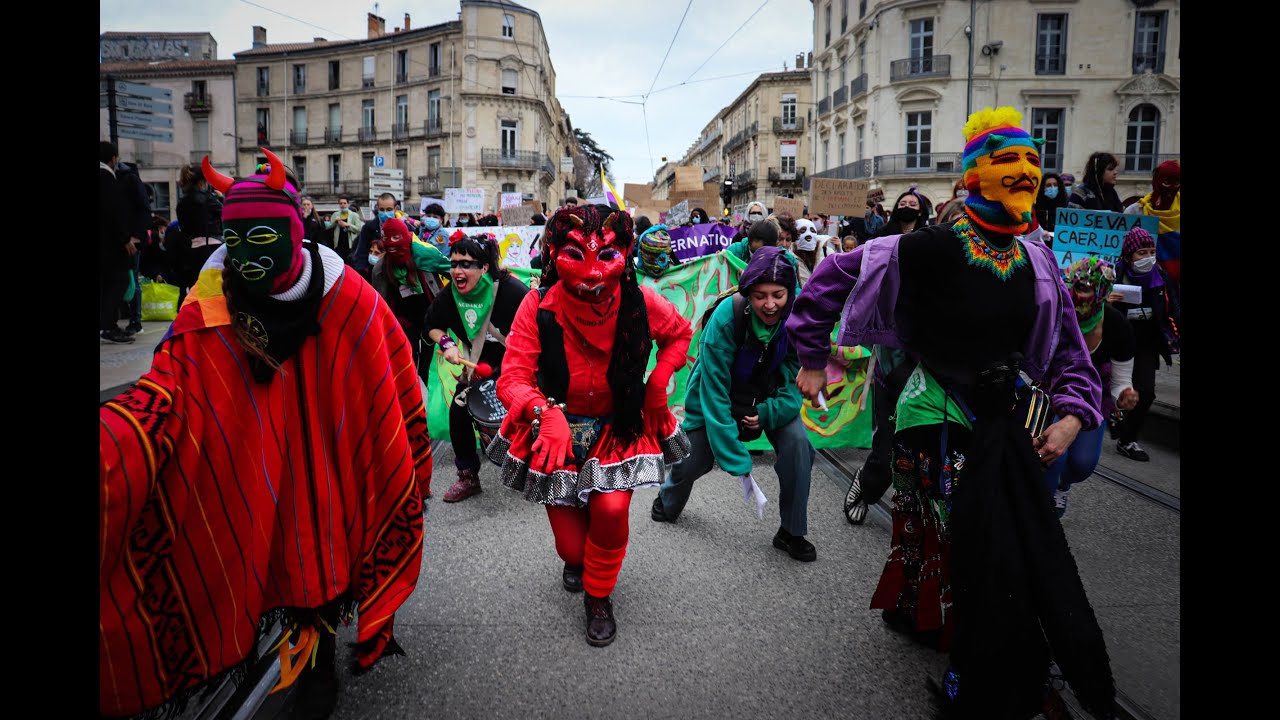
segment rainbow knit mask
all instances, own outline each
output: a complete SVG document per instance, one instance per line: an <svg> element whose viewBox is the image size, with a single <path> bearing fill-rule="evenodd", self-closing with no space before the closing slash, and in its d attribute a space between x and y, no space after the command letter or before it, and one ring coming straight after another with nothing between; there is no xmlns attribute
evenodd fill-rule
<svg viewBox="0 0 1280 720"><path fill-rule="evenodd" d="M967 215L976 226L991 232L1006 234L1022 234L1030 231L1033 221L1032 209L1036 200L1041 180L1040 149L1044 143L1043 139L1033 138L1019 127L1023 116L1012 107L993 108L988 107L971 115L964 128L966 143L963 156L963 179L968 195L965 201Z"/></svg>

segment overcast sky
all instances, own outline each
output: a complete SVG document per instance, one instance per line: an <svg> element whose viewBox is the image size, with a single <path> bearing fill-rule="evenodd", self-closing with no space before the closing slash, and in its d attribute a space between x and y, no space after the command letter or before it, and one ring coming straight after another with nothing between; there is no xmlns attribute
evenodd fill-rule
<svg viewBox="0 0 1280 720"><path fill-rule="evenodd" d="M618 182L650 182L663 156L676 161L695 140L712 115L734 99L761 72L794 68L794 55L811 50L813 9L810 0L691 0L523 0L519 3L541 15L557 77L557 94L575 126L589 132L615 160L611 169ZM367 37L366 15L375 5L338 0L171 0L103 0L100 6L100 31L209 31L218 44L219 59L232 59L234 53L251 48L253 25L266 27L269 43L307 42L317 35L332 40ZM402 25L406 10L415 28L458 18L458 0L393 1L380 3L377 10L389 29ZM575 96L641 96L652 90L643 114L639 104ZM659 75L659 67L688 6L688 13ZM716 53L716 49L751 17L750 21ZM628 102L639 102L641 97L625 97ZM648 117L647 142L644 115Z"/></svg>

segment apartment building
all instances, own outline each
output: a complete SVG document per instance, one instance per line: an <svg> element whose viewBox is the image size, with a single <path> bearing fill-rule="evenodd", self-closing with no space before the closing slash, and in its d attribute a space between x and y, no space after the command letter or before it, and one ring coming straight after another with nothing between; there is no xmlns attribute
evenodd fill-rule
<svg viewBox="0 0 1280 720"><path fill-rule="evenodd" d="M813 177L870 179L872 187L884 188L890 200L914 184L936 202L950 197L952 184L960 177L964 124L970 112L988 106L1010 105L1022 112L1024 129L1046 140L1042 158L1045 171L1070 172L1080 179L1087 157L1095 151L1109 151L1120 160L1117 191L1121 198L1149 193L1151 172L1160 162L1180 157L1180 0L815 0L812 76L817 105L809 116Z"/></svg>
<svg viewBox="0 0 1280 720"><path fill-rule="evenodd" d="M801 194L807 170L805 159L810 157L803 110L812 104L810 72L798 69L791 71L764 73L753 80L736 98L713 117L680 161L663 166L654 177L653 194L654 199L666 199L674 182L674 166L694 166L703 168L703 182L732 180L731 207L741 207L754 200L760 200L771 206L774 197Z"/></svg>
<svg viewBox="0 0 1280 720"><path fill-rule="evenodd" d="M406 12L403 25L388 32L383 18L369 13L365 40L333 41L318 37L309 43L268 45L265 28L254 27L254 48L235 54L238 126L249 130L237 142L244 167L261 160L258 147L267 146L288 162L322 211L345 195L361 206L370 203L369 170L381 156L385 167L403 169L405 181L404 209L416 214L421 196L442 198L447 187L484 187L488 211L494 210L501 192L522 192L526 198L554 204L562 198L565 182L557 163L568 141L555 95L555 75L539 14L514 3L489 0L461 0L458 19L414 29Z"/></svg>

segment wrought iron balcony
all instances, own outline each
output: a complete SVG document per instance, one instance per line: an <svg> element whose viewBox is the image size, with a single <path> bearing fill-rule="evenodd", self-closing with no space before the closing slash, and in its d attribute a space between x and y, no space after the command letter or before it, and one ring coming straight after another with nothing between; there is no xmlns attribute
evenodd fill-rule
<svg viewBox="0 0 1280 720"><path fill-rule="evenodd" d="M441 71L441 66L438 64L429 66L429 77L436 77L440 75Z"/></svg>
<svg viewBox="0 0 1280 720"><path fill-rule="evenodd" d="M818 114L821 116L829 113L832 109L830 97L826 97L818 101Z"/></svg>
<svg viewBox="0 0 1280 720"><path fill-rule="evenodd" d="M768 180L771 182L776 182L789 184L794 183L803 183L805 178L806 170L803 166L791 171L782 172L779 168L768 168Z"/></svg>
<svg viewBox="0 0 1280 720"><path fill-rule="evenodd" d="M418 177L419 194L432 195L439 192L441 188L440 180L439 176L426 175Z"/></svg>
<svg viewBox="0 0 1280 720"><path fill-rule="evenodd" d="M759 123L758 121L753 121L749 127L745 129L745 138L748 139L756 137L758 135Z"/></svg>
<svg viewBox="0 0 1280 720"><path fill-rule="evenodd" d="M729 140L725 142L722 148L722 155L727 155L746 142L747 136L745 130L734 134Z"/></svg>
<svg viewBox="0 0 1280 720"><path fill-rule="evenodd" d="M1066 59L1065 54L1061 53L1047 54L1041 53L1037 53L1035 71L1036 75L1060 75L1065 74L1066 64Z"/></svg>
<svg viewBox="0 0 1280 720"><path fill-rule="evenodd" d="M327 128L325 132L325 144L332 145L340 143L342 138L342 127L340 126Z"/></svg>
<svg viewBox="0 0 1280 720"><path fill-rule="evenodd" d="M373 88L375 85L375 77L362 77L362 88Z"/></svg>
<svg viewBox="0 0 1280 720"><path fill-rule="evenodd" d="M256 89L256 95L259 97L265 97L269 95L269 84L258 83Z"/></svg>
<svg viewBox="0 0 1280 720"><path fill-rule="evenodd" d="M784 118L777 116L773 116L773 131L775 134L794 133L802 133L804 129L804 117L795 117L791 122L784 122Z"/></svg>
<svg viewBox="0 0 1280 720"><path fill-rule="evenodd" d="M301 82L296 81L292 83L292 94L296 95L300 94L304 94L306 91L305 85L305 81Z"/></svg>
<svg viewBox="0 0 1280 720"><path fill-rule="evenodd" d="M703 176L703 183L708 182L718 178L721 174L721 168L717 166L704 171Z"/></svg>
<svg viewBox="0 0 1280 720"><path fill-rule="evenodd" d="M377 138L377 130L373 127L360 127L358 130L358 140L361 142L374 142Z"/></svg>
<svg viewBox="0 0 1280 720"><path fill-rule="evenodd" d="M919 154L900 154L875 156L874 161L874 175L879 176L930 174L938 173L952 175L960 174L962 163L961 153L923 153Z"/></svg>
<svg viewBox="0 0 1280 720"><path fill-rule="evenodd" d="M392 134L393 140L402 141L409 138L409 127L408 123L400 123L393 125Z"/></svg>
<svg viewBox="0 0 1280 720"><path fill-rule="evenodd" d="M308 135L307 130L290 130L289 139L289 145L304 146L307 144L307 137Z"/></svg>
<svg viewBox="0 0 1280 720"><path fill-rule="evenodd" d="M556 167L549 156L544 154L542 157L541 171L544 176L544 181L548 182L554 178L556 174Z"/></svg>
<svg viewBox="0 0 1280 720"><path fill-rule="evenodd" d="M369 191L369 185L367 180L349 180L343 182L343 193L355 199L357 203L368 197Z"/></svg>
<svg viewBox="0 0 1280 720"><path fill-rule="evenodd" d="M342 191L342 182L334 181L326 182L308 182L303 184L303 193L310 196L336 195Z"/></svg>
<svg viewBox="0 0 1280 720"><path fill-rule="evenodd" d="M497 148L483 148L481 158L481 168L536 170L541 166L541 153L534 151L505 150Z"/></svg>
<svg viewBox="0 0 1280 720"><path fill-rule="evenodd" d="M850 100L855 99L867 92L867 75L863 73L853 80L850 85L849 94Z"/></svg>
<svg viewBox="0 0 1280 720"><path fill-rule="evenodd" d="M419 194L436 195L446 188L457 187L460 183L460 169L455 167L441 167L436 175L426 175L418 177Z"/></svg>
<svg viewBox="0 0 1280 720"><path fill-rule="evenodd" d="M821 172L816 173L809 178L847 179L861 179L870 177L872 164L871 159L863 159Z"/></svg>
<svg viewBox="0 0 1280 720"><path fill-rule="evenodd" d="M1113 153L1118 161L1118 174L1125 175L1145 175L1149 177L1160 164L1167 161L1180 161L1180 154L1163 154L1151 153L1123 154Z"/></svg>
<svg viewBox="0 0 1280 720"><path fill-rule="evenodd" d="M1133 55L1133 74L1142 74L1143 72L1150 71L1154 73L1162 73L1164 69L1164 55L1161 53L1145 53L1135 52Z"/></svg>
<svg viewBox="0 0 1280 720"><path fill-rule="evenodd" d="M425 134L428 139L445 134L441 124L440 118L438 117L433 119L429 118L424 122Z"/></svg>
<svg viewBox="0 0 1280 720"><path fill-rule="evenodd" d="M184 110L193 115L205 116L209 114L213 108L212 96L207 94L200 94L188 92L184 94Z"/></svg>
<svg viewBox="0 0 1280 720"><path fill-rule="evenodd" d="M848 88L842 84L833 94L832 99L834 108L838 108L846 104L849 98Z"/></svg>
<svg viewBox="0 0 1280 720"><path fill-rule="evenodd" d="M753 170L746 170L737 173L733 179L735 190L754 187L758 181Z"/></svg>
<svg viewBox="0 0 1280 720"><path fill-rule="evenodd" d="M408 75L407 71L397 71L396 76L395 83L402 84L408 82Z"/></svg>
<svg viewBox="0 0 1280 720"><path fill-rule="evenodd" d="M950 55L930 55L932 56L916 57L892 61L890 71L890 78L891 82L913 79L940 77L950 77Z"/></svg>

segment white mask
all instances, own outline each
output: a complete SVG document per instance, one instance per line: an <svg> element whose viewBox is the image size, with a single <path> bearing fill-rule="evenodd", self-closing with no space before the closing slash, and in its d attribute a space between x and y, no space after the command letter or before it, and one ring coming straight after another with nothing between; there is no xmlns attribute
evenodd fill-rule
<svg viewBox="0 0 1280 720"><path fill-rule="evenodd" d="M1155 256L1151 256L1134 261L1133 266L1135 271L1139 273L1145 273L1151 271L1157 260Z"/></svg>

